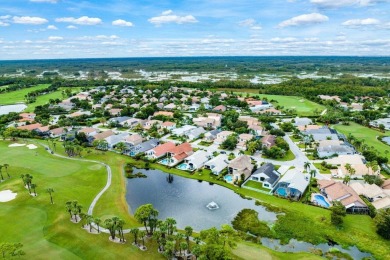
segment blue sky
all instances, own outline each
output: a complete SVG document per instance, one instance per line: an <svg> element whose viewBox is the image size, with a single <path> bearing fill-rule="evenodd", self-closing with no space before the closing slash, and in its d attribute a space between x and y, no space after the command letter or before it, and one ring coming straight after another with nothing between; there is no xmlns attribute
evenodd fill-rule
<svg viewBox="0 0 390 260"><path fill-rule="evenodd" d="M162 0L157 1L113 0L78 1L74 0L0 0L0 59L36 59L61 58L118 57L182 56L283 55L329 55L390 56L390 0L209 0L192 0L184 1Z"/></svg>

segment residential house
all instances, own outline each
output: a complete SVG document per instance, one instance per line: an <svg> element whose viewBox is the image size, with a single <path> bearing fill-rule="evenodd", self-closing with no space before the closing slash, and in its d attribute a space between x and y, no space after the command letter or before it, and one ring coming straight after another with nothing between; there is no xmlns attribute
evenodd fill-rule
<svg viewBox="0 0 390 260"><path fill-rule="evenodd" d="M61 137L64 133L68 132L68 128L62 127L58 128L56 128L49 130L50 137L52 138L56 138Z"/></svg>
<svg viewBox="0 0 390 260"><path fill-rule="evenodd" d="M108 121L109 123L113 122L111 123L119 124L123 126L123 125L127 120L131 119L131 118L127 116L122 116L124 117L114 117L109 119Z"/></svg>
<svg viewBox="0 0 390 260"><path fill-rule="evenodd" d="M303 134L308 136L312 136L312 137L314 141L333 140L339 140L338 136L336 131L325 126L324 127L317 129L309 129L304 131Z"/></svg>
<svg viewBox="0 0 390 260"><path fill-rule="evenodd" d="M108 130L103 132L93 135L95 136L91 136L93 137L93 140L101 140L105 139L110 136L115 135L115 134L112 130Z"/></svg>
<svg viewBox="0 0 390 260"><path fill-rule="evenodd" d="M350 187L346 185L341 182L336 182L332 180L318 180L317 182L319 186L321 193L331 202L335 201L339 201L346 208L347 212L358 213L364 213L368 211L368 207L355 191Z"/></svg>
<svg viewBox="0 0 390 260"><path fill-rule="evenodd" d="M390 192L382 189L378 186L374 184L369 184L357 182L354 182L349 185L358 195L361 195L368 199L377 210L383 209L390 208Z"/></svg>
<svg viewBox="0 0 390 260"><path fill-rule="evenodd" d="M352 169L354 169L353 177L361 178L362 179L364 174L365 175L370 174L374 174L367 166L365 163L364 157L360 155L356 154L352 155L339 155L338 157L334 157L330 159L325 160L328 164L332 165L337 166L337 169L332 169L331 172L332 176L336 177L340 177L342 178L347 175L351 175L351 174L346 166L348 164L350 165Z"/></svg>
<svg viewBox="0 0 390 260"><path fill-rule="evenodd" d="M121 123L121 124L123 127L127 127L131 129L137 126L137 125L141 125L142 127L144 120L136 118L130 118L126 120Z"/></svg>
<svg viewBox="0 0 390 260"><path fill-rule="evenodd" d="M208 160L209 162L210 157L209 153L203 150L199 150L197 151L185 159L184 161L186 165L186 170L194 171L203 167Z"/></svg>
<svg viewBox="0 0 390 260"><path fill-rule="evenodd" d="M161 128L166 129L170 131L176 128L176 123L168 121L165 122L161 124Z"/></svg>
<svg viewBox="0 0 390 260"><path fill-rule="evenodd" d="M215 107L214 106L213 111L217 112L222 113L226 111L226 107L224 105L220 105Z"/></svg>
<svg viewBox="0 0 390 260"><path fill-rule="evenodd" d="M200 105L198 104L192 104L192 105L188 107L188 112L196 112L200 107Z"/></svg>
<svg viewBox="0 0 390 260"><path fill-rule="evenodd" d="M143 141L143 137L139 134L134 134L129 136L128 136L124 138L124 142L127 144L131 146L135 146L142 143Z"/></svg>
<svg viewBox="0 0 390 260"><path fill-rule="evenodd" d="M237 181L242 180L242 176L243 176L243 180L245 180L250 177L251 174L254 167L252 164L250 156L246 155L242 155L238 157L237 157L230 162L228 166L228 173L232 175L233 177L233 181Z"/></svg>
<svg viewBox="0 0 390 260"><path fill-rule="evenodd" d="M310 180L310 174L304 174L296 168L287 171L280 179L276 186L274 187L273 192L277 196L299 200L305 191L309 184Z"/></svg>
<svg viewBox="0 0 390 260"><path fill-rule="evenodd" d="M116 135L111 135L105 138L103 138L107 141L108 147L109 148L111 149L115 147L118 143L123 142L126 137L130 135L127 133L120 133Z"/></svg>
<svg viewBox="0 0 390 260"><path fill-rule="evenodd" d="M115 108L111 108L113 109L109 109L108 112L111 114L109 115L116 116L120 115L120 114L122 110L123 109Z"/></svg>
<svg viewBox="0 0 390 260"><path fill-rule="evenodd" d="M216 130L218 129L210 131L206 133L205 132L204 139L205 141L210 142L214 141L217 137L217 135L222 131L220 130Z"/></svg>
<svg viewBox="0 0 390 260"><path fill-rule="evenodd" d="M268 149L275 145L276 140L276 136L272 135L265 135L261 140L262 146L268 148Z"/></svg>
<svg viewBox="0 0 390 260"><path fill-rule="evenodd" d="M138 154L140 154L145 153L154 148L158 146L160 142L159 141L158 139L151 139L149 140L134 146L128 146L126 153L131 156L135 156Z"/></svg>
<svg viewBox="0 0 390 260"><path fill-rule="evenodd" d="M187 132L186 135L190 140L194 140L200 137L200 135L204 134L205 132L206 134L206 130L202 127L198 127L193 129L192 129Z"/></svg>
<svg viewBox="0 0 390 260"><path fill-rule="evenodd" d="M247 142L248 142L254 138L255 137L251 134L247 134L243 133L245 134L240 134L238 137L238 139L237 148L242 150L246 150L247 148Z"/></svg>
<svg viewBox="0 0 390 260"><path fill-rule="evenodd" d="M318 157L321 158L330 157L336 155L351 155L355 154L355 150L353 147L343 144L339 145L331 145L321 146L317 148Z"/></svg>
<svg viewBox="0 0 390 260"><path fill-rule="evenodd" d="M172 110L176 109L176 105L172 103L169 104L164 106L164 109L167 110Z"/></svg>
<svg viewBox="0 0 390 260"><path fill-rule="evenodd" d="M161 158L165 156L170 152L176 147L174 143L170 142L166 142L168 143L161 144L150 150L145 153L148 157L153 159L157 159Z"/></svg>
<svg viewBox="0 0 390 260"><path fill-rule="evenodd" d="M161 125L163 122L159 120L147 120L143 122L143 127L145 130L149 130L155 125L157 128L158 130L161 126Z"/></svg>
<svg viewBox="0 0 390 260"><path fill-rule="evenodd" d="M272 108L267 109L255 112L261 114L276 115L281 115L283 114L282 111L279 110L272 107Z"/></svg>
<svg viewBox="0 0 390 260"><path fill-rule="evenodd" d="M168 166L173 166L181 162L189 156L193 154L194 153L190 143L182 143L170 151L169 151L167 156L168 158Z"/></svg>
<svg viewBox="0 0 390 260"><path fill-rule="evenodd" d="M188 125L184 125L184 126L172 130L172 134L179 136L185 136L189 131L197 128L196 126Z"/></svg>
<svg viewBox="0 0 390 260"><path fill-rule="evenodd" d="M153 116L156 116L160 115L168 117L173 117L174 113L173 112L165 111L159 111L155 112Z"/></svg>
<svg viewBox="0 0 390 260"><path fill-rule="evenodd" d="M78 133L84 133L87 137L91 137L97 134L98 134L99 130L94 128L88 127L84 127L86 128L83 128L79 130L78 129Z"/></svg>
<svg viewBox="0 0 390 260"><path fill-rule="evenodd" d="M390 179L387 179L387 181L386 179L382 185L382 189L385 189L390 190Z"/></svg>
<svg viewBox="0 0 390 260"><path fill-rule="evenodd" d="M18 126L17 129L21 130L25 130L32 131L41 127L43 126L39 123L35 123L35 124L24 125L22 126Z"/></svg>
<svg viewBox="0 0 390 260"><path fill-rule="evenodd" d="M18 121L20 122L24 122L28 121L29 122L33 122L35 120L36 114L34 113L22 113L18 115L21 117L23 117Z"/></svg>
<svg viewBox="0 0 390 260"><path fill-rule="evenodd" d="M211 170L212 173L216 175L218 175L227 167L229 163L228 159L228 155L224 154L219 154L218 156L210 160L204 164L205 168Z"/></svg>
<svg viewBox="0 0 390 260"><path fill-rule="evenodd" d="M335 96L323 95L318 95L319 98L323 100L334 100L338 102L339 104L341 101L341 100L339 96Z"/></svg>
<svg viewBox="0 0 390 260"><path fill-rule="evenodd" d="M251 180L262 183L263 188L271 189L275 186L280 177L280 173L277 171L272 163L266 163L259 168L250 176L250 180Z"/></svg>
<svg viewBox="0 0 390 260"><path fill-rule="evenodd" d="M260 137L263 133L263 127L259 125L251 125L247 127L249 128L248 129L252 132L251 133L257 137Z"/></svg>
<svg viewBox="0 0 390 260"><path fill-rule="evenodd" d="M229 136L235 133L231 131L220 131L222 132L218 133L216 138L214 142L216 144L222 144L227 138Z"/></svg>

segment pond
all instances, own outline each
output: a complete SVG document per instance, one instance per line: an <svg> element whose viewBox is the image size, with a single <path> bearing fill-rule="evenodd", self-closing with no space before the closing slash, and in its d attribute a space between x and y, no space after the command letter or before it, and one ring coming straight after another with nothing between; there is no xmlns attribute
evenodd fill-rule
<svg viewBox="0 0 390 260"><path fill-rule="evenodd" d="M28 107L24 104L15 104L13 105L0 105L0 115L4 115L9 113L12 112L21 112Z"/></svg>
<svg viewBox="0 0 390 260"><path fill-rule="evenodd" d="M382 140L384 142L388 144L389 146L390 144L390 136L385 136L387 137L383 137Z"/></svg>
<svg viewBox="0 0 390 260"><path fill-rule="evenodd" d="M141 172L147 176L147 178L127 179L127 189L126 200L133 212L141 205L151 203L159 212L159 218L164 219L168 217L173 217L177 222L177 226L182 229L186 226L190 226L198 231L214 227L218 228L223 224L230 224L233 219L239 211L245 208L250 208L256 210L259 214L259 218L264 221L273 222L277 219L275 213L266 211L264 207L255 205L255 200L248 200L242 198L231 190L218 185L211 185L207 182L203 182L174 175L170 175L158 170L144 170L134 169L135 173Z"/></svg>
<svg viewBox="0 0 390 260"><path fill-rule="evenodd" d="M282 245L278 239L262 238L261 243L262 245L279 252L309 252L315 249L320 249L324 253L328 252L332 248L336 248L340 251L348 254L354 259L362 259L367 258L372 256L370 253L362 252L355 246L347 248L348 249L343 248L339 245L335 245L331 243L327 244L328 243L317 244L319 245L314 245L310 243L299 241L295 239L291 239L288 244Z"/></svg>

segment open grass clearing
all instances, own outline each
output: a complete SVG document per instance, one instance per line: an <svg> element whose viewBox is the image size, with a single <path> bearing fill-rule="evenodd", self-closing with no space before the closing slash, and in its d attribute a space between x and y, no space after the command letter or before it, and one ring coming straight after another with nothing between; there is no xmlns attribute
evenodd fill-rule
<svg viewBox="0 0 390 260"><path fill-rule="evenodd" d="M382 136L390 136L390 131L385 131L387 132L383 133L377 130L370 128L351 122L349 125L341 125L343 124L333 125L334 129L347 136L351 134L356 138L362 140L364 140L364 143L371 147L371 145L375 149L383 156L387 155L386 154L385 152L386 150L390 152L390 146L387 145L378 140L377 137ZM390 160L390 153L388 153L387 156Z"/></svg>
<svg viewBox="0 0 390 260"><path fill-rule="evenodd" d="M245 97L248 93L251 97L255 95L261 98L267 98L269 102L271 100L274 107L279 106L283 107L282 111L283 110L290 109L295 109L299 116L310 116L315 115L314 111L321 112L326 109L325 107L312 101L306 99L302 97L294 96L271 95L265 94L258 94L259 90L255 89L234 89L224 88L222 89L218 89L218 91L225 91L229 92L232 91L236 94L241 94Z"/></svg>
<svg viewBox="0 0 390 260"><path fill-rule="evenodd" d="M245 183L246 188L247 187L249 187L260 190L267 192L271 191L270 190L270 189L265 188L261 182L253 181L254 180L250 180Z"/></svg>
<svg viewBox="0 0 390 260"><path fill-rule="evenodd" d="M30 92L48 87L51 84L39 84L39 85L32 87L14 91L3 93L0 96L0 104L2 105L6 105L18 103L25 102L25 95Z"/></svg>

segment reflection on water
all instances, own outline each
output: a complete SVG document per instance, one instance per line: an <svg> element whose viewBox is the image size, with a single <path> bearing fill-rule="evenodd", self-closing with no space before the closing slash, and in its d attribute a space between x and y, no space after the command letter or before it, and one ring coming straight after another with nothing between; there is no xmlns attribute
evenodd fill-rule
<svg viewBox="0 0 390 260"><path fill-rule="evenodd" d="M158 170L137 170L148 176L146 178L128 179L126 199L131 209L134 210L143 204L150 203L159 211L159 218L164 219L168 217L172 217L176 219L178 228L183 228L188 225L199 231L205 229L213 227L219 227L223 224L230 224L233 219L239 211L245 208L250 208L259 212L259 218L265 221L272 222L276 221L276 214L268 211L263 207L255 205L254 200L249 200L243 199L238 195L229 189L216 185L211 185L207 182L202 182L178 176L172 176L171 182L168 174ZM210 210L206 207L210 202L214 202L219 206L218 210Z"/></svg>

